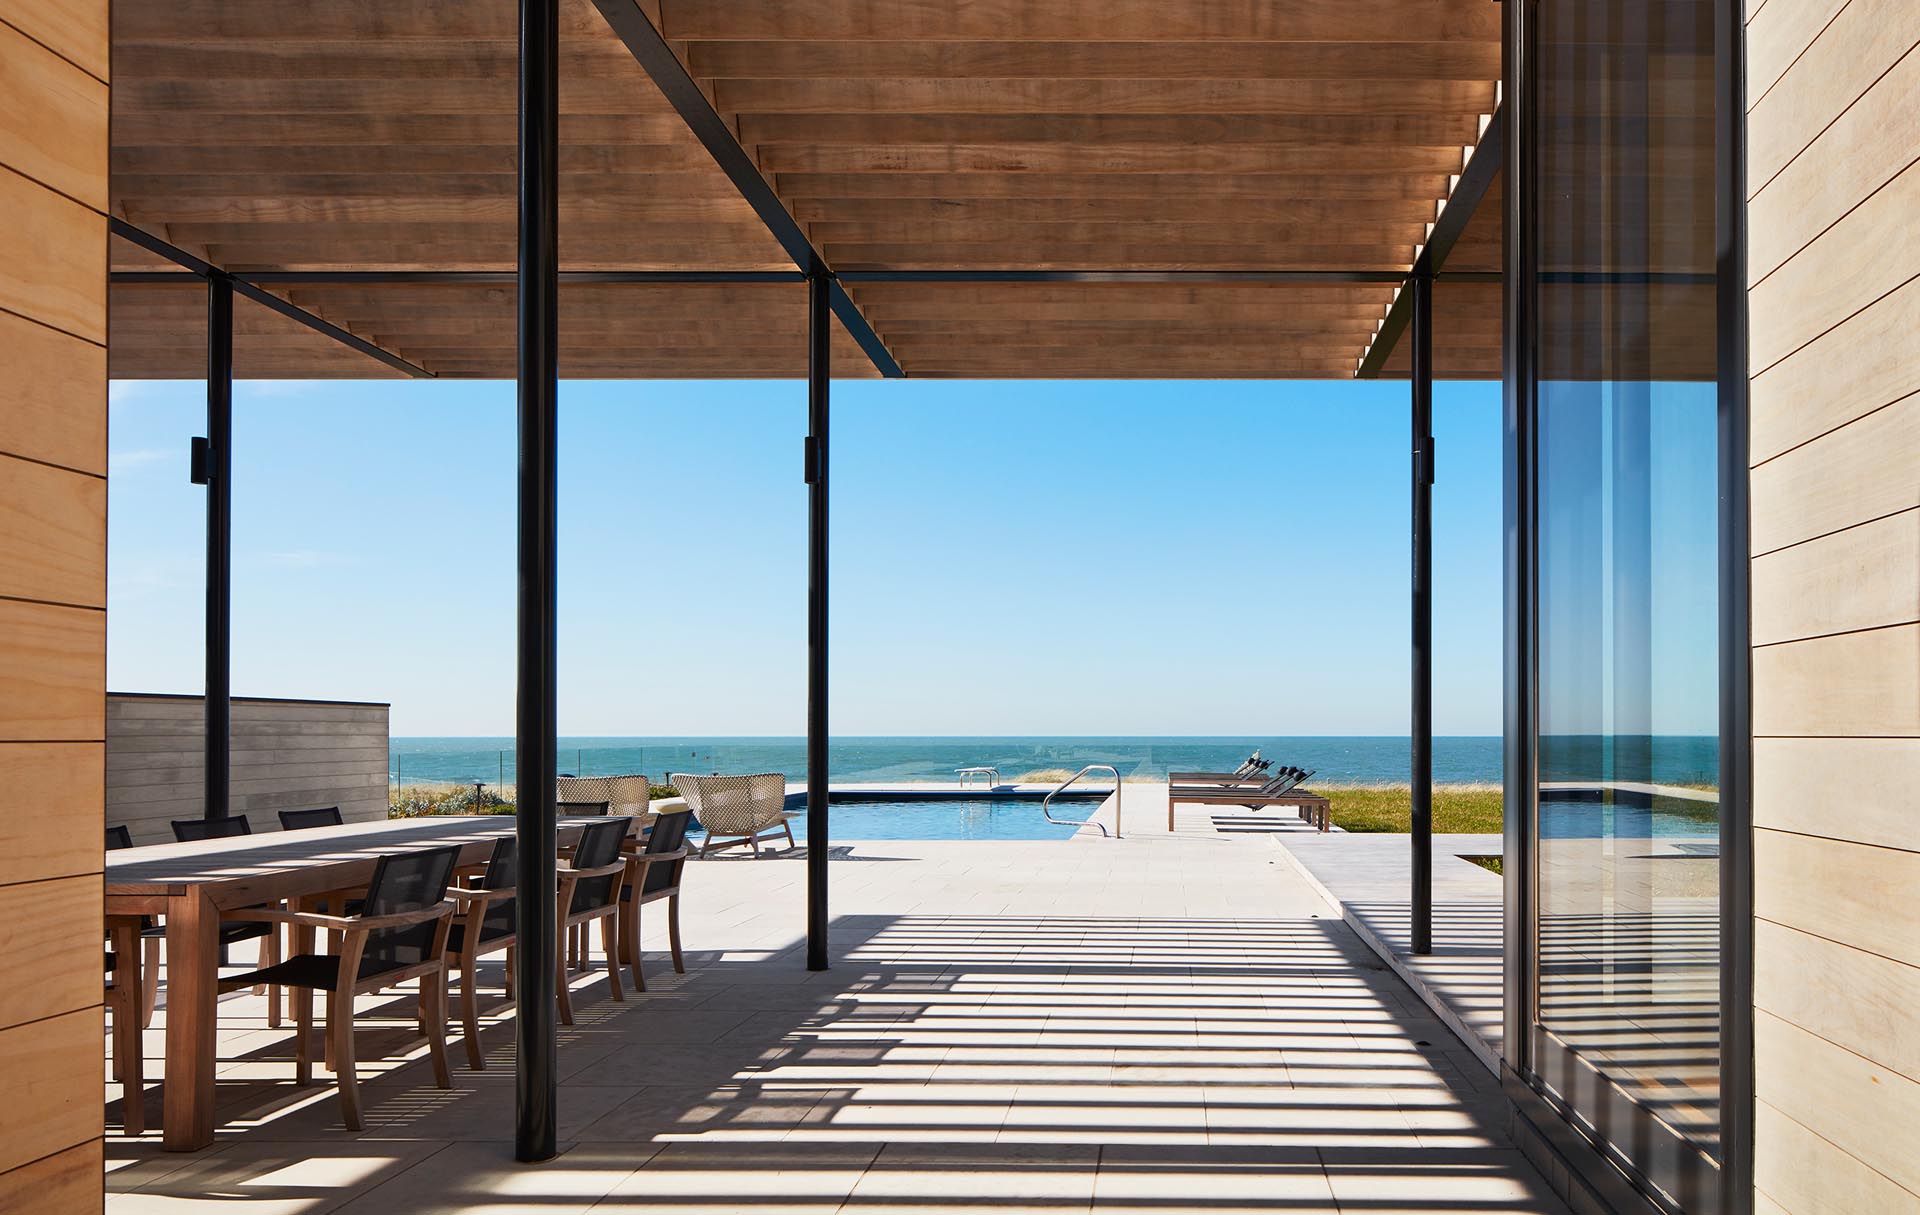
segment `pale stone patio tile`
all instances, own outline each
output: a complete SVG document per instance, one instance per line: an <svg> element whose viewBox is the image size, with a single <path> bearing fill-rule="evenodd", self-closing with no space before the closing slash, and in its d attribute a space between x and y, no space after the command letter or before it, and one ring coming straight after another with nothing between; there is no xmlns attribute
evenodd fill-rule
<svg viewBox="0 0 1920 1215"><path fill-rule="evenodd" d="M404 1172L341 1208L341 1215L516 1215L537 1209L542 1215L576 1215L589 1209L652 1156L656 1149L646 1144L562 1144L562 1153L553 1160L534 1164L516 1162L511 1142L457 1142L423 1165Z"/></svg>
<svg viewBox="0 0 1920 1215"><path fill-rule="evenodd" d="M870 1166L848 1198L846 1211L867 1213L970 1211L1071 1213L1090 1209L1100 1151L1095 1145L995 1144L953 1145L888 1145Z"/></svg>
<svg viewBox="0 0 1920 1215"><path fill-rule="evenodd" d="M752 1212L756 1215L826 1215L839 1209L879 1150L879 1144L707 1144L667 1144L640 1169L627 1175L593 1208L597 1212L644 1212L648 1215L677 1215L682 1212Z"/></svg>
<svg viewBox="0 0 1920 1215"><path fill-rule="evenodd" d="M183 1165L134 1188L125 1188L140 1175L131 1171L108 1175L106 1208L118 1215L172 1215L216 1202L223 1209L257 1215L318 1215L339 1210L357 1197L446 1149L444 1143L391 1143L372 1145L340 1139L290 1142L245 1141L225 1145L219 1150L186 1158Z"/></svg>
<svg viewBox="0 0 1920 1215"><path fill-rule="evenodd" d="M665 1143L678 1140L711 1138L779 1140L790 1128L807 1122L823 1098L837 1090L819 1088L744 1086L718 1090L704 1086L661 1085L644 1087L579 1131L580 1140L627 1140Z"/></svg>
<svg viewBox="0 0 1920 1215"><path fill-rule="evenodd" d="M1463 1210L1497 1210L1510 1215L1568 1215L1566 1206L1548 1191L1528 1162L1516 1150L1414 1150L1384 1147L1368 1149L1328 1149L1321 1154L1336 1200L1375 1215L1454 1215Z"/></svg>
<svg viewBox="0 0 1920 1215"><path fill-rule="evenodd" d="M1197 1215L1284 1211L1291 1215L1335 1215L1337 1208L1317 1152L1312 1147L1227 1149L1210 1146L1117 1145L1103 1151L1094 1194L1094 1210L1149 1210L1166 1215Z"/></svg>

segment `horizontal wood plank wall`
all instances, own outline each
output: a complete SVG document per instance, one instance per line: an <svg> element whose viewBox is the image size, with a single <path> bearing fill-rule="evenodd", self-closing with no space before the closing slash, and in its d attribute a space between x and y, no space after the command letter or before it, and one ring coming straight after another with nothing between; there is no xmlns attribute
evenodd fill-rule
<svg viewBox="0 0 1920 1215"><path fill-rule="evenodd" d="M106 548L106 258L108 50L106 0L0 0L0 253L0 924L0 1089L0 1210L25 1213L100 1209L102 1187L102 977L79 966L101 949Z"/></svg>
<svg viewBox="0 0 1920 1215"><path fill-rule="evenodd" d="M279 810L339 806L346 821L376 821L387 817L388 706L381 704L236 698L232 710L231 812L246 815L254 832L277 830ZM201 697L110 694L107 699L106 754L106 813L109 824L127 824L136 844L171 841L170 819L199 818L203 812L204 712Z"/></svg>
<svg viewBox="0 0 1920 1215"><path fill-rule="evenodd" d="M1920 1213L1920 933L1920 810L1920 372L1920 120L1912 100L1920 84L1920 6L1905 0L1773 0L1748 10L1751 270L1756 1088L1756 1210L1793 1215Z"/></svg>

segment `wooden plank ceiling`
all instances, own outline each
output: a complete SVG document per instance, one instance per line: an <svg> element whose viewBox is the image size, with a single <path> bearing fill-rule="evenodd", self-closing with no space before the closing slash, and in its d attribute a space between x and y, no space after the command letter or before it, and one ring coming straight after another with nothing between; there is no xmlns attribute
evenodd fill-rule
<svg viewBox="0 0 1920 1215"><path fill-rule="evenodd" d="M1406 270L1496 95L1499 5L1471 0L641 0L645 11L836 270ZM179 0L114 4L113 213L231 271L511 270L514 255L515 9L511 0ZM1391 285L860 283L848 290L909 376L1349 377L1393 295ZM561 255L568 270L788 270L790 262L588 0L563 3ZM804 293L793 286L564 287L562 374L599 377L804 374ZM511 287L358 284L274 288L303 307L440 375L499 377L514 374ZM113 289L114 376L201 375L197 288L122 284ZM252 375L385 375L390 369L263 312L240 342ZM839 333L835 372L871 375L871 363ZM114 267L151 269L152 257L116 240ZM1498 373L1498 341L1476 374ZM1482 325L1497 332L1497 286Z"/></svg>

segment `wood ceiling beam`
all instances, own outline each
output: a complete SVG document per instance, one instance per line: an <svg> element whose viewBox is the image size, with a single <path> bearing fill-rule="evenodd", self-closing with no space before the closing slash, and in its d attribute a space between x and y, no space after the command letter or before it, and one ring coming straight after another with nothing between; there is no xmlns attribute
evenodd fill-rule
<svg viewBox="0 0 1920 1215"><path fill-rule="evenodd" d="M1284 5L1265 0L1211 0L1207 3L1168 4L1161 0L1107 0L1095 5L1076 0L855 0L660 0L662 31L673 40L918 40L1183 41L1194 40L1299 42L1474 41L1499 44L1499 7L1484 0L1292 0ZM216 0L192 0L203 6Z"/></svg>

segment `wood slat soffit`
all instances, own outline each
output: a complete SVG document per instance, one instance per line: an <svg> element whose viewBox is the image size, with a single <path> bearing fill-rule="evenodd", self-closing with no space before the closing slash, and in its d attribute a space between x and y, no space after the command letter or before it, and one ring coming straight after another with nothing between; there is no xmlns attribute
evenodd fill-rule
<svg viewBox="0 0 1920 1215"><path fill-rule="evenodd" d="M1496 100L1500 7L1485 0L980 0L631 0L658 30L834 270L1407 270ZM293 0L120 2L114 6L112 213L230 271L506 270L514 261L515 5L509 0ZM908 374L958 376L1350 376L1391 301L1392 287L865 284L848 290ZM793 263L588 0L565 0L561 73L561 255L568 270L790 270ZM790 375L804 371L804 293L776 286L568 289L563 375ZM275 289L311 311L439 375L512 374L511 288L369 285ZM114 289L113 375L199 375L190 304L178 288L122 285ZM324 354L262 320L256 364L283 374L390 374L352 350ZM864 375L872 366L841 334L836 371ZM151 258L116 247L114 267L151 269Z"/></svg>

